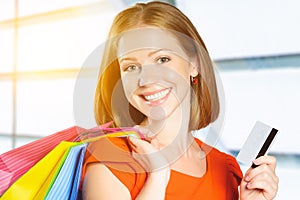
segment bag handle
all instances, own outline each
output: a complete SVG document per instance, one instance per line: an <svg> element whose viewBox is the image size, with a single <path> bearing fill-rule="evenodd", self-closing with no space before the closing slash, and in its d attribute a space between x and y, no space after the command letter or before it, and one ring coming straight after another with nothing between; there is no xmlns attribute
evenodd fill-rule
<svg viewBox="0 0 300 200"><path fill-rule="evenodd" d="M89 129L79 134L73 141L86 143L95 141L104 138L123 137L133 136L134 137L141 139L145 139L144 135L136 128L132 127L127 127L113 128L108 126L111 126L113 122L108 122L108 123Z"/></svg>

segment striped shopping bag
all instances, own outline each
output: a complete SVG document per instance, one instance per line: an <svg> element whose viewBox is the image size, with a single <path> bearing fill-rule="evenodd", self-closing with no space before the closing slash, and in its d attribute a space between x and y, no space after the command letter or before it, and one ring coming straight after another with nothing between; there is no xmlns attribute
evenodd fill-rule
<svg viewBox="0 0 300 200"><path fill-rule="evenodd" d="M84 157L88 143L89 143L105 138L126 137L130 135L141 138L145 138L139 132L139 131L133 128L106 128L107 124L102 126L102 128L97 127L83 132L74 138L77 142L62 141L47 154L42 158L17 180L11 184L4 194L0 198L1 200L22 199L77 199L78 194L83 162Z"/></svg>
<svg viewBox="0 0 300 200"><path fill-rule="evenodd" d="M76 126L66 129L45 137L25 145L7 152L0 155L0 197L9 187L13 183L26 172L31 168L39 161L44 157L62 141L79 141L81 135L87 135L91 132L99 131L108 127L112 124L111 122L89 130Z"/></svg>
<svg viewBox="0 0 300 200"><path fill-rule="evenodd" d="M82 144L72 147L58 175L51 185L49 190L47 194L46 195L45 199L49 200L54 199L63 199L76 200L78 196L81 175L85 152L87 147L87 143L83 144Z"/></svg>
<svg viewBox="0 0 300 200"><path fill-rule="evenodd" d="M23 175L10 186L7 190L0 198L2 200L11 200L24 199L28 200L37 199L44 199L45 196L48 190L49 186L53 181L57 175L64 163L68 155L71 147L78 145L76 142L62 142L58 145L43 158L38 162Z"/></svg>
<svg viewBox="0 0 300 200"><path fill-rule="evenodd" d="M73 141L83 129L79 127L72 127L65 130L56 133L46 137L40 139L28 144L12 150L0 155L0 197L4 193L7 188L41 159L44 157L55 147L63 140L69 141Z"/></svg>

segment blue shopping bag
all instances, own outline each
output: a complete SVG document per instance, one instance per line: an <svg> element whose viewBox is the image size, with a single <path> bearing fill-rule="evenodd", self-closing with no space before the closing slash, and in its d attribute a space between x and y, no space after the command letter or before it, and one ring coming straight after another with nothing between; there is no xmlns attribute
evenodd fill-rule
<svg viewBox="0 0 300 200"><path fill-rule="evenodd" d="M73 137L73 142L63 140L48 153L38 161L15 181L9 184L9 188L4 193L0 198L1 200L26 199L30 200L35 199L80 199L81 195L79 190L84 158L88 144L104 138L127 137L129 134L141 138L145 137L136 129L130 127L114 128L108 128L106 123L104 125L91 129L85 131ZM31 158L30 153L31 152L35 153L37 148L30 149L30 147L27 147L31 151L18 151L15 155L19 157L23 156L23 153L25 152L27 157ZM0 186L2 184L0 176ZM45 143L45 148L47 147L47 143Z"/></svg>
<svg viewBox="0 0 300 200"><path fill-rule="evenodd" d="M65 199L76 200L78 196L80 181L82 169L82 166L87 146L87 142L82 144L78 145L71 148L65 161L56 178L53 182L53 183L46 196L45 199L49 200L52 199Z"/></svg>

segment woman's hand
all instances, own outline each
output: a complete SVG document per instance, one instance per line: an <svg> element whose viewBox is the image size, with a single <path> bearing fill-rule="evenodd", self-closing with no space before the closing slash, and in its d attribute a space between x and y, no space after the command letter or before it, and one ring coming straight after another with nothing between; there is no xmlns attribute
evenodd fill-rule
<svg viewBox="0 0 300 200"><path fill-rule="evenodd" d="M153 172L161 170L165 170L169 171L169 165L167 159L160 152L160 147L158 141L155 139L151 139L151 141L142 140L137 138L131 137L129 137L129 142L132 149L132 154L135 159L140 163L147 172Z"/></svg>
<svg viewBox="0 0 300 200"><path fill-rule="evenodd" d="M165 199L165 194L166 188L168 184L170 176L170 168L166 158L159 152L160 148L157 140L153 138L150 142L132 137L128 137L132 150L132 154L134 158L138 161L149 174L147 180L139 194L135 200L141 200L156 199L161 200Z"/></svg>
<svg viewBox="0 0 300 200"><path fill-rule="evenodd" d="M245 199L258 200L269 200L274 199L277 193L278 189L278 184L279 180L275 173L276 163L276 158L272 156L262 156L253 161L257 167L248 169L241 183L240 190L240 199L245 200Z"/></svg>

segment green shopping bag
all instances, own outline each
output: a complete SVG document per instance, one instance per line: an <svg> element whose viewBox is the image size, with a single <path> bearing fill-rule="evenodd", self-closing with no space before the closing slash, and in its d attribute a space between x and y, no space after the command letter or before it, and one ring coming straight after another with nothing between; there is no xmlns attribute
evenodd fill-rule
<svg viewBox="0 0 300 200"><path fill-rule="evenodd" d="M76 199L78 194L79 184L81 176L82 166L87 144L91 142L99 140L103 138L124 137L131 135L141 138L143 137L136 129L130 128L104 128L99 131L99 128L95 128L95 133L92 128L91 130L85 134L81 134L79 139L74 140L84 140L80 142L71 142L63 141L57 145L54 149L38 162L10 186L6 192L0 197L1 200L24 199L66 199Z"/></svg>
<svg viewBox="0 0 300 200"><path fill-rule="evenodd" d="M72 147L77 145L81 143L75 142L67 142L63 141L41 160L9 187L7 191L2 195L1 200L22 199L44 199L48 191L50 185L57 175L60 169L63 165L71 148Z"/></svg>
<svg viewBox="0 0 300 200"><path fill-rule="evenodd" d="M86 151L87 143L82 144L78 145L72 147L69 152L67 157L62 167L59 172L59 173L53 181L49 189L45 198L50 200L53 199L63 199L76 200L78 196L79 187L82 170L82 168L84 157Z"/></svg>

